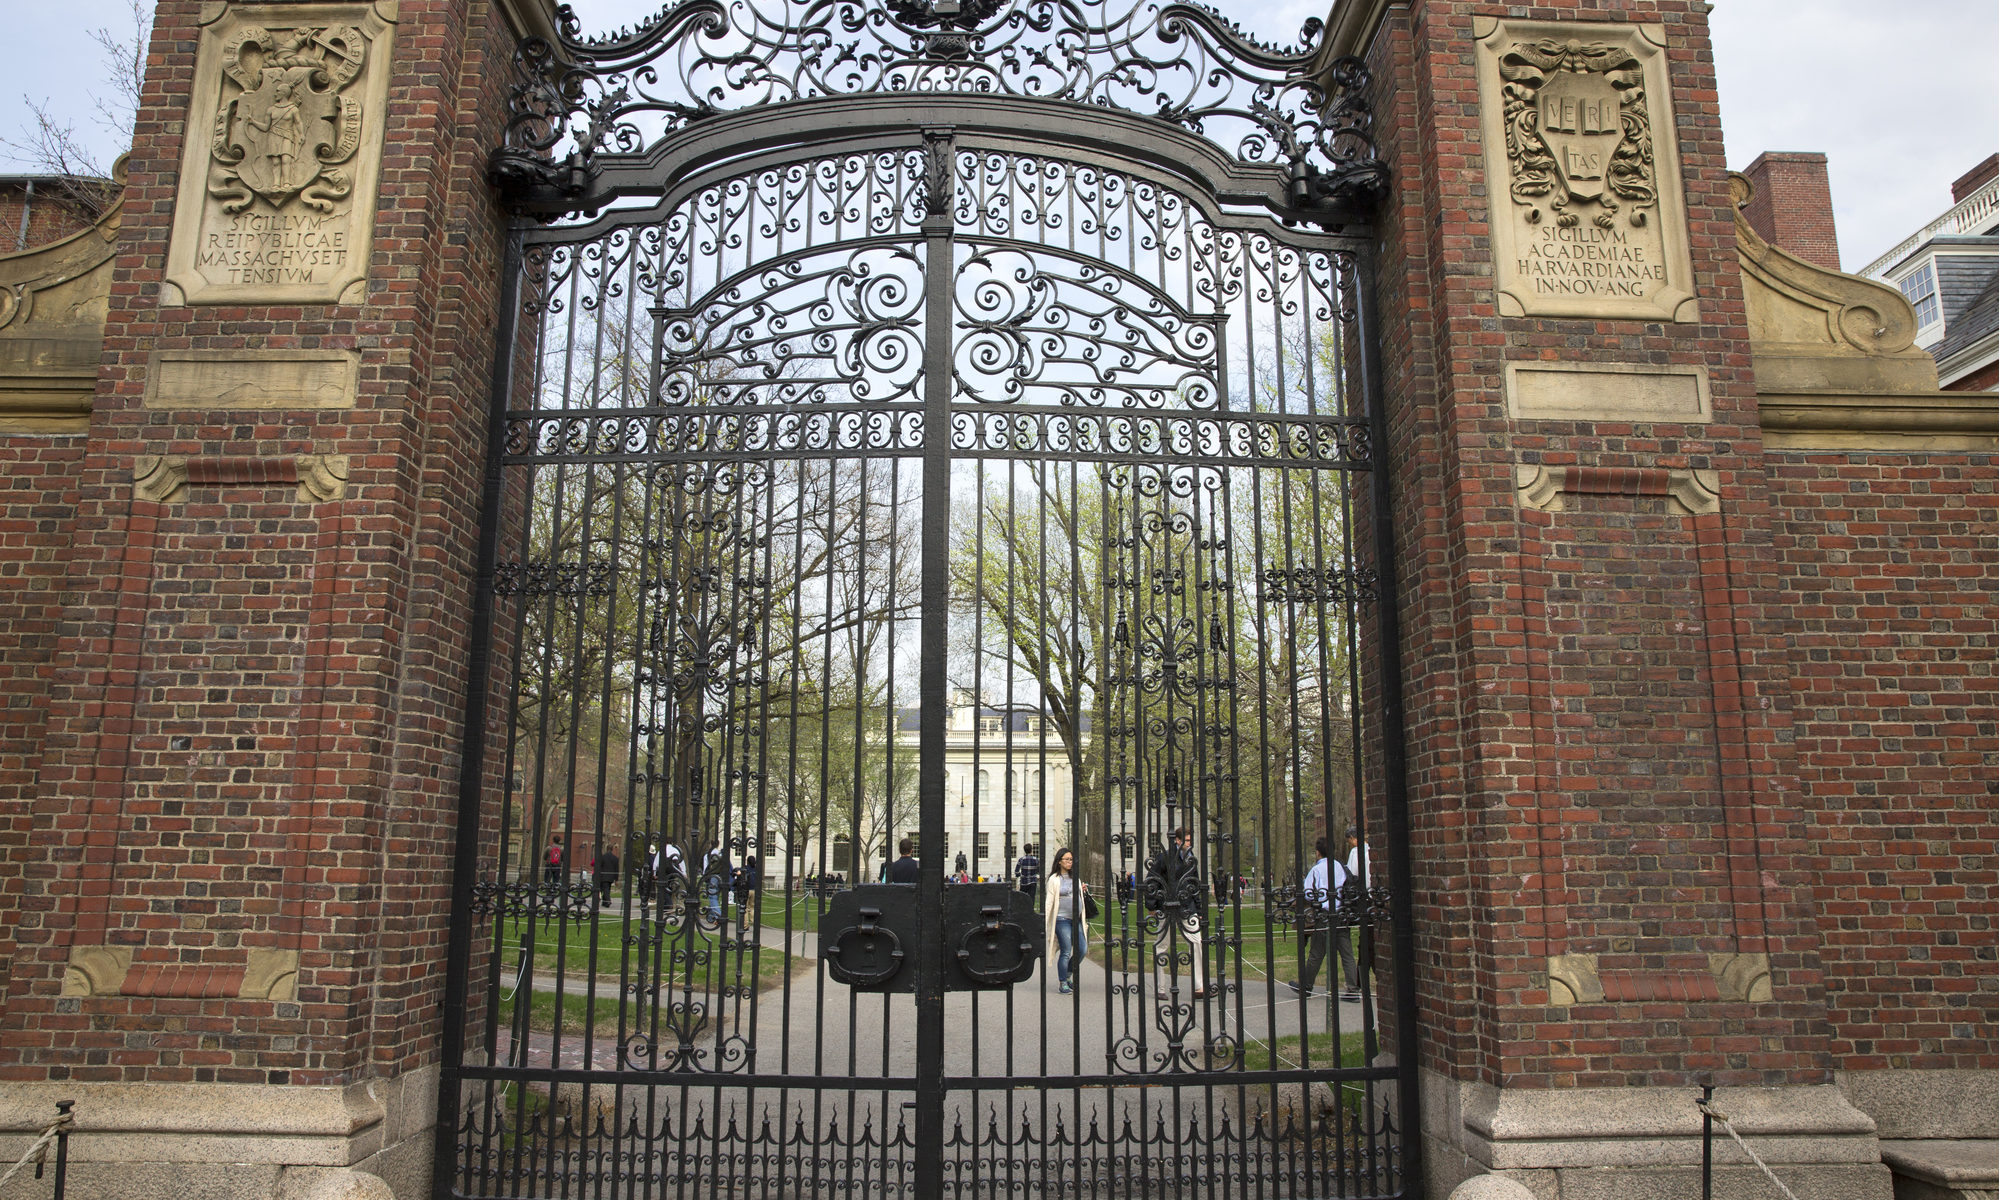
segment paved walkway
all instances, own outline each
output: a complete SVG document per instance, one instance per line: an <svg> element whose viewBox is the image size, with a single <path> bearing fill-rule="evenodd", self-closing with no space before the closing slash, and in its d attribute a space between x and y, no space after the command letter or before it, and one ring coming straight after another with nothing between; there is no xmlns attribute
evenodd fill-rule
<svg viewBox="0 0 1999 1200"><path fill-rule="evenodd" d="M1074 993L1063 995L1052 985L1052 962L1044 961L1030 980L1002 993L952 993L946 996L944 1066L949 1094L947 1121L968 1145L1031 1125L1035 1138L1134 1121L1175 1127L1212 1122L1229 1113L1239 1126L1262 1111L1300 1112L1299 1085L1242 1087L1239 1054L1261 1068L1271 1038L1362 1030L1367 1014L1359 1002L1329 1004L1324 991L1304 1002L1282 984L1273 993L1245 968L1244 990L1193 1003L1183 974L1177 999L1165 980L1081 964ZM712 1129L726 1126L839 1130L907 1128L917 1061L914 997L852 992L818 967L816 933L792 934L792 950L806 965L783 985L753 995L668 991L662 995L660 1043L654 1071L636 1071L618 1050L615 1027L600 1030L586 1055L593 1068L630 1074L631 1082L595 1103L616 1105L622 1121L656 1122L663 1111ZM584 1038L536 1033L526 1038L526 1066L580 1069L586 1061ZM785 946L783 930L761 929L760 942L774 950ZM744 1086L714 1086L713 1071L743 1079ZM689 1069L707 1077L699 1087L674 1082ZM598 981L599 997L618 995L614 977ZM530 984L544 993L556 987L553 975L541 975ZM587 983L569 976L564 990L579 998Z"/></svg>

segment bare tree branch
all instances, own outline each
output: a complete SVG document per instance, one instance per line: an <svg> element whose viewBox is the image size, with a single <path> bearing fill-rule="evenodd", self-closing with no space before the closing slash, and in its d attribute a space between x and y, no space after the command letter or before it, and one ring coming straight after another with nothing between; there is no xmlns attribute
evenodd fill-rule
<svg viewBox="0 0 1999 1200"><path fill-rule="evenodd" d="M15 163L33 173L55 177L57 192L52 198L86 220L96 220L115 199L119 189L110 181L111 167L72 121L63 118L55 100L23 97L30 118L10 137L0 137L0 147ZM109 91L93 91L89 96L94 112L93 120L106 132L120 155L131 144L143 83L152 12L144 0L128 0L127 21L116 27L101 27L88 32L102 52L101 67Z"/></svg>

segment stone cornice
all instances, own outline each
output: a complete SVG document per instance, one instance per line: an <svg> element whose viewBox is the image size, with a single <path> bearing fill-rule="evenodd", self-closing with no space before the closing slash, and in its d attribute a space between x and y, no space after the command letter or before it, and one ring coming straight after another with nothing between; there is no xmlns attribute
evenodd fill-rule
<svg viewBox="0 0 1999 1200"><path fill-rule="evenodd" d="M1326 18L1327 29L1321 44L1321 52L1315 66L1321 73L1337 59L1349 55L1364 56L1389 8L1406 3L1406 0L1334 0L1332 9Z"/></svg>
<svg viewBox="0 0 1999 1200"><path fill-rule="evenodd" d="M1766 445L1774 449L1901 452L1918 451L1999 452L1999 393L1941 391L1894 395L1873 395L1849 392L1799 392L1759 394L1760 420Z"/></svg>
<svg viewBox="0 0 1999 1200"><path fill-rule="evenodd" d="M494 0L494 6L507 22L516 38L539 37L554 46L558 44L554 0Z"/></svg>

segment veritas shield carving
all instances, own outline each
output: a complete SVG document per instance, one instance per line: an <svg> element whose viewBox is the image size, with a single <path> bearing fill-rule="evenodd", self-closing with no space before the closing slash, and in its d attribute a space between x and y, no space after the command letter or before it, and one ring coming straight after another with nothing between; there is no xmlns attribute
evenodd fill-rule
<svg viewBox="0 0 1999 1200"><path fill-rule="evenodd" d="M1561 71L1550 79L1539 93L1540 131L1555 159L1556 170L1570 197L1577 200L1598 200L1601 196L1609 163L1622 134L1617 93L1605 76Z"/></svg>
<svg viewBox="0 0 1999 1200"><path fill-rule="evenodd" d="M1501 316L1617 317L1691 322L1699 317L1672 112L1663 25L1473 18L1486 172L1496 308Z"/></svg>
<svg viewBox="0 0 1999 1200"><path fill-rule="evenodd" d="M1630 224L1642 225L1656 198L1653 144L1642 63L1624 46L1575 40L1542 39L1518 43L1499 57L1499 70L1505 86L1506 151L1513 167L1512 198L1528 207L1528 221L1539 223L1542 202L1554 211L1559 225L1574 226L1581 218L1567 208L1576 202L1598 206L1592 222L1606 230L1623 207Z"/></svg>
<svg viewBox="0 0 1999 1200"><path fill-rule="evenodd" d="M342 93L362 71L369 49L366 35L350 24L271 31L255 25L238 29L225 48L224 73L242 92L224 100L215 118L209 190L230 214L252 207L258 197L280 211L295 197L308 208L331 213L334 201L352 192L353 178L338 166L351 158L360 143L363 109L360 99Z"/></svg>

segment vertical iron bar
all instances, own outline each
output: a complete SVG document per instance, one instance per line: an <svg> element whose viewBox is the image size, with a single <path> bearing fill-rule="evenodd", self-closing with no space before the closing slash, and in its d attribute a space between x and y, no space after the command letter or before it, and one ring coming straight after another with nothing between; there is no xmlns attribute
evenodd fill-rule
<svg viewBox="0 0 1999 1200"><path fill-rule="evenodd" d="M955 261L951 207L955 157L949 130L924 130L927 153L944 157L945 169L930 171L930 186L944 191L926 198L930 210L922 225L925 242L924 434L921 539L919 706L919 839L924 848L942 848L945 834L945 715L948 647L950 504L951 301ZM944 1118L943 865L940 855L926 852L918 884L918 910L921 915L916 973L915 1195L942 1196Z"/></svg>
<svg viewBox="0 0 1999 1200"><path fill-rule="evenodd" d="M490 382L485 477L482 492L468 652L466 712L459 777L459 797L453 858L452 911L448 940L443 1017L442 1063L436 1128L437 1149L432 1191L437 1200L449 1200L457 1167L455 1143L459 1121L459 1099L472 927L472 887L476 870L483 770L494 573L497 554L505 415L511 395L522 261L520 232L509 232L504 252L497 319L494 363Z"/></svg>
<svg viewBox="0 0 1999 1200"><path fill-rule="evenodd" d="M64 1200L66 1187L67 1143L70 1133L70 1126L66 1123L58 1128L56 1136L56 1162L52 1194L53 1200ZM58 1111L67 1118L75 1102L66 1100L57 1102Z"/></svg>
<svg viewBox="0 0 1999 1200"><path fill-rule="evenodd" d="M1369 410L1374 538L1378 585L1379 705L1383 760L1384 808L1390 842L1393 959L1396 993L1397 1039L1400 1193L1406 1196L1422 1195L1417 1012L1414 985L1413 877L1406 772L1396 548L1391 519L1393 492L1389 471L1389 437L1374 310L1379 264L1371 244L1358 255L1365 275L1356 289L1360 329L1358 342L1365 402Z"/></svg>

